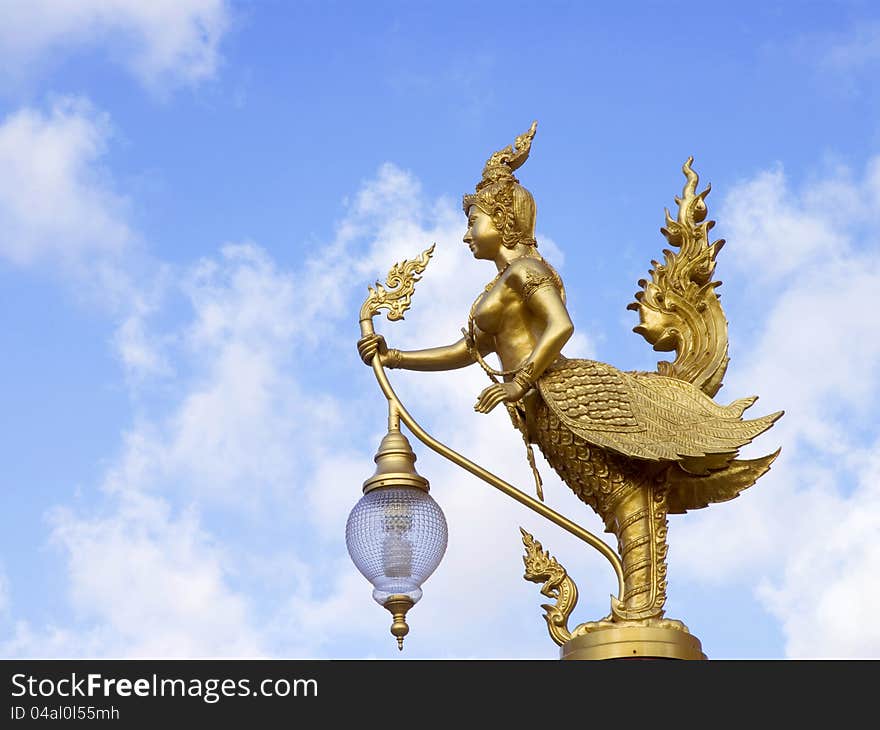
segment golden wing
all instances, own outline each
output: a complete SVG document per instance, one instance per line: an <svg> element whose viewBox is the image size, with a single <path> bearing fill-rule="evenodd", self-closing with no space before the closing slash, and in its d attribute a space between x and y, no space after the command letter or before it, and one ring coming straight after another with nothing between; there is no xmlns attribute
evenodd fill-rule
<svg viewBox="0 0 880 730"><path fill-rule="evenodd" d="M703 472L697 475L685 469L682 462L672 465L667 472L666 481L668 488L668 510L671 515L705 507L712 503L724 502L734 498L743 490L751 486L767 471L781 451L777 451L761 458L747 460L731 459L721 467L717 468L707 466Z"/></svg>
<svg viewBox="0 0 880 730"><path fill-rule="evenodd" d="M682 462L686 473L708 469L723 469L736 454L738 449L769 428L781 416L781 412L750 420L741 420L742 412L754 402L753 398L738 400L726 406L718 405L695 386L684 381L652 373L636 373L622 372L607 364L589 360L562 360L549 369L539 380L538 387L544 399L560 420L573 432L591 444L631 457L645 460ZM696 461L713 455L719 455L700 466Z"/></svg>

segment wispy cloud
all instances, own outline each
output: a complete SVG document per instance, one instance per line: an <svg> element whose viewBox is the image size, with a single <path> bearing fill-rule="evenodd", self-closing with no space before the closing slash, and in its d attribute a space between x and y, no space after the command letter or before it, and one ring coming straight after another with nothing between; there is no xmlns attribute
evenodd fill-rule
<svg viewBox="0 0 880 730"><path fill-rule="evenodd" d="M873 90L875 77L880 63L880 21L875 18L860 18L832 29L811 30L800 35L784 47L792 54L802 68L810 69L814 75L814 85L818 82L825 92L837 97L856 98L864 95L869 99Z"/></svg>
<svg viewBox="0 0 880 730"><path fill-rule="evenodd" d="M220 62L219 44L230 23L230 11L226 0L154 0L150 2L135 0L78 0L74 3L45 0L7 0L3 7L3 22L0 26L0 57L4 70L0 80L15 82L38 68L49 65L59 52L101 44L110 56L126 67L148 88L160 92L176 86L196 84L214 76Z"/></svg>
<svg viewBox="0 0 880 730"><path fill-rule="evenodd" d="M822 58L822 65L827 69L846 72L863 70L867 67L880 63L880 22L862 22L853 27L848 33L837 35L830 39L824 50Z"/></svg>
<svg viewBox="0 0 880 730"><path fill-rule="evenodd" d="M246 597L230 589L226 579L227 550L203 530L196 515L184 511L175 515L165 500L130 489L117 497L109 515L83 516L59 509L53 517L53 539L66 553L71 605L82 632L87 636L93 632L101 637L101 656L179 657L260 655L265 651L252 627ZM85 648L71 643L70 650L79 655Z"/></svg>
<svg viewBox="0 0 880 730"><path fill-rule="evenodd" d="M0 252L0 260L20 269L47 271L66 283L78 299L111 311L117 322L117 331L110 337L132 380L169 371L158 343L148 343L144 335L144 324L166 292L166 265L144 254L141 239L130 223L131 201L120 191L106 164L106 155L113 138L113 128L108 116L81 97L57 97L44 107L30 106L17 109L0 122Z"/></svg>
<svg viewBox="0 0 880 730"><path fill-rule="evenodd" d="M85 257L96 255L106 257L118 254L132 242L132 232L126 221L127 200L113 191L111 180L100 163L105 152L110 129L109 120L82 98L57 99L48 110L26 107L11 114L0 123L0 228L0 255L18 265L50 262L59 265L81 265Z"/></svg>

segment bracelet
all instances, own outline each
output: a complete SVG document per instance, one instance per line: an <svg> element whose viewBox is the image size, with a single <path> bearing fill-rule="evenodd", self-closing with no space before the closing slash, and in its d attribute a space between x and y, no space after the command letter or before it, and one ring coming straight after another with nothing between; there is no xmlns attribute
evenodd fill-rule
<svg viewBox="0 0 880 730"><path fill-rule="evenodd" d="M398 368L402 360L402 354L400 350L391 348L387 350L387 351L383 360L383 365L391 369Z"/></svg>
<svg viewBox="0 0 880 730"><path fill-rule="evenodd" d="M532 381L533 363L530 363L519 370L513 380L514 383L521 387L524 391L528 391L532 386Z"/></svg>

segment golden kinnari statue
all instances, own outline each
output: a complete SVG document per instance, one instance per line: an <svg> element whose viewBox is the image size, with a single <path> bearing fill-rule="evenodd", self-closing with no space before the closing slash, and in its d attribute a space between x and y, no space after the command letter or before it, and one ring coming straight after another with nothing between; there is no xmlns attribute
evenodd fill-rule
<svg viewBox="0 0 880 730"><path fill-rule="evenodd" d="M674 251L666 249L628 308L639 312L639 323L634 329L659 351L675 351L675 361L658 363L657 372L622 371L603 362L565 357L562 350L574 331L561 276L539 253L535 235L536 204L513 173L528 159L537 124L489 158L474 192L462 198L468 226L463 239L475 258L493 263L496 273L471 305L461 339L447 346L415 351L392 350L372 329L371 318L382 306L392 309L389 318L398 319L409 304L416 276L427 264L432 251L394 268L387 283L395 292L376 286L361 312L363 338L357 343L360 355L388 385L381 367L428 371L449 370L478 363L492 382L478 396L474 410L484 414L503 403L527 445L527 455L537 482L538 502L416 430L425 443L593 545L611 561L621 586L607 617L568 630L567 623L578 593L563 567L524 530L526 579L543 584L542 593L557 602L543 607L551 637L561 646L563 658L605 658L631 656L704 658L700 644L682 622L663 617L666 597L667 517L732 499L766 472L779 452L751 460L737 459L739 449L772 426L783 412L746 420L742 415L757 399L749 396L723 406L714 401L728 364L727 323L716 294L715 259L724 242L709 243L706 199L710 188L697 192L698 178L688 159L683 168L686 181L675 219L667 211L663 234ZM573 492L602 518L606 530L617 538L617 551L546 506L532 452L533 443ZM493 353L501 363L497 369L485 360Z"/></svg>

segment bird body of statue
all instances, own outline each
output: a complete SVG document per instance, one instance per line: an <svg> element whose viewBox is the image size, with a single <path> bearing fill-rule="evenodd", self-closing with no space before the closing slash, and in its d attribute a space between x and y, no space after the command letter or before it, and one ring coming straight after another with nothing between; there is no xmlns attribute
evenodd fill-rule
<svg viewBox="0 0 880 730"><path fill-rule="evenodd" d="M625 372L598 361L565 358L561 350L574 331L565 303L565 290L560 276L538 252L534 234L536 207L532 196L513 175L528 157L536 128L536 123L513 144L491 155L475 192L464 196L463 207L469 223L463 239L477 259L493 261L498 272L474 301L461 339L449 346L406 352L388 348L380 335L372 334L359 340L359 355L369 364L377 352L384 367L442 371L479 363L493 382L478 397L475 409L484 414L503 402L528 446L528 456L542 494L530 447L535 443L564 482L601 517L607 531L616 535L624 582L622 597L612 599L611 614L599 624L677 624L663 619L666 594L667 515L697 509L735 497L768 470L777 453L751 460L737 459L739 449L770 427L782 412L745 421L742 414L756 399L747 397L722 406L714 401L727 366L727 324L712 282L716 256L724 241L708 244L705 198L710 189L697 193L698 176L685 164L686 181L676 220L667 212L663 234L678 252L664 251L664 263L653 262L650 280L643 280L630 308L639 311L638 331L659 351L676 351L675 361L658 363L658 372ZM494 369L483 359L493 352L499 357L501 369Z"/></svg>

